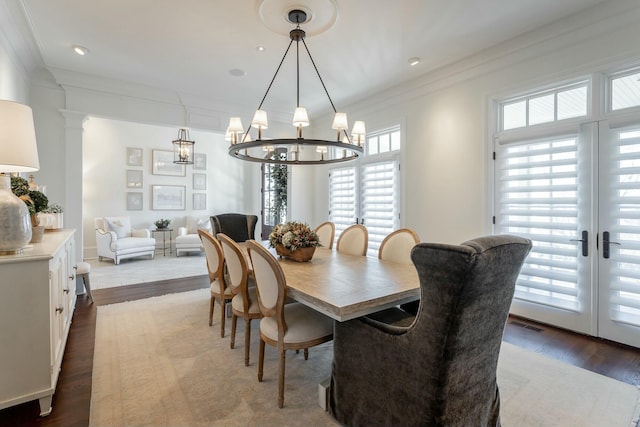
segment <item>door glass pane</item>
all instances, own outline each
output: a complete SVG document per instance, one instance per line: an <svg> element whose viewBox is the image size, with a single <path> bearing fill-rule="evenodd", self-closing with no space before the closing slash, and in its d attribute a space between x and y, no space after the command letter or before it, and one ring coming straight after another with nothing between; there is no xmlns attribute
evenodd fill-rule
<svg viewBox="0 0 640 427"><path fill-rule="evenodd" d="M611 79L611 107L612 111L636 106L640 106L640 72L616 78Z"/></svg>
<svg viewBox="0 0 640 427"><path fill-rule="evenodd" d="M541 123L545 123L554 121L555 98L554 94L549 94L544 96L533 98L529 100L529 125L533 125Z"/></svg>
<svg viewBox="0 0 640 427"><path fill-rule="evenodd" d="M496 167L497 183L496 233L514 234L533 240L533 248L522 269L517 282L515 298L573 311L581 311L578 283L578 253L576 244L570 239L577 239L578 219L578 184L577 167L578 136L498 146Z"/></svg>
<svg viewBox="0 0 640 427"><path fill-rule="evenodd" d="M615 148L610 160L609 170L613 175L609 202L610 222L608 228L611 241L616 242L610 246L609 313L610 319L619 322L640 326L640 129L617 132L614 140Z"/></svg>
<svg viewBox="0 0 640 427"><path fill-rule="evenodd" d="M526 126L526 100L524 100L517 102L503 105L502 117L503 119L503 130L513 129Z"/></svg>
<svg viewBox="0 0 640 427"><path fill-rule="evenodd" d="M584 86L564 91L558 92L557 97L557 117L558 120L566 119L576 117L587 116L587 87Z"/></svg>
<svg viewBox="0 0 640 427"><path fill-rule="evenodd" d="M329 178L329 220L335 224L335 238L337 239L342 231L347 227L355 223L357 217L356 212L356 171L354 167L335 169L331 171Z"/></svg>
<svg viewBox="0 0 640 427"><path fill-rule="evenodd" d="M393 231L396 227L397 212L395 192L397 178L396 171L396 162L392 161L363 165L361 175L361 215L365 220L365 225L368 231L369 242L367 255L376 257L380 244L386 235Z"/></svg>

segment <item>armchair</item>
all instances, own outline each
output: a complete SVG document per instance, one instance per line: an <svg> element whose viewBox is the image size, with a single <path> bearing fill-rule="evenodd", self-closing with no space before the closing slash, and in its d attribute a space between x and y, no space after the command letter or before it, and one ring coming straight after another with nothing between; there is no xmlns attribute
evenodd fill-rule
<svg viewBox="0 0 640 427"><path fill-rule="evenodd" d="M503 331L520 269L531 247L531 241L515 236L502 235L482 237L457 245L421 243L414 247L411 257L420 277L421 301L414 323L406 327L385 324L366 317L345 322L336 322L334 332L334 354L329 401L330 412L341 424L353 426L363 425L494 426L500 426L499 408L500 401L496 378L496 370Z"/></svg>
<svg viewBox="0 0 640 427"><path fill-rule="evenodd" d="M96 244L99 261L102 261L104 257L112 259L117 266L122 259L141 256L150 255L153 259L155 252L155 239L151 237L149 229L131 229L130 217L124 216L122 217L100 217L94 219L96 234Z"/></svg>
<svg viewBox="0 0 640 427"><path fill-rule="evenodd" d="M221 214L210 217L211 223L213 230L213 235L216 235L220 233L224 234L236 242L244 242L248 240L254 239L256 225L258 218L256 215L249 215L234 213L229 213L225 214Z"/></svg>
<svg viewBox="0 0 640 427"><path fill-rule="evenodd" d="M186 219L186 227L178 227L177 235L174 240L175 241L176 255L178 258L182 253L191 252L203 252L203 244L197 231L201 229L211 233L211 224L209 219L202 219L192 216L188 216Z"/></svg>

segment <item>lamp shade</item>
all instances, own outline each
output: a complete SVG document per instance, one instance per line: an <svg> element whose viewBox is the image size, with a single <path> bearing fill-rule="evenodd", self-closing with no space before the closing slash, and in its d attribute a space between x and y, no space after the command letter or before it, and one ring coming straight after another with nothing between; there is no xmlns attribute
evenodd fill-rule
<svg viewBox="0 0 640 427"><path fill-rule="evenodd" d="M39 163L33 117L31 108L25 105L10 101L0 100L0 150L0 172L30 172L39 170Z"/></svg>
<svg viewBox="0 0 640 427"><path fill-rule="evenodd" d="M356 121L354 124L352 131L352 136L356 137L359 136L364 137L366 134L365 124L364 121Z"/></svg>
<svg viewBox="0 0 640 427"><path fill-rule="evenodd" d="M241 120L239 117L231 117L229 123L228 132L235 133L240 133L244 132Z"/></svg>
<svg viewBox="0 0 640 427"><path fill-rule="evenodd" d="M259 129L268 129L268 124L267 115L266 111L262 110L256 110L253 119L250 125Z"/></svg>
<svg viewBox="0 0 640 427"><path fill-rule="evenodd" d="M332 129L339 130L349 129L348 128L347 114L345 113L336 112L334 118L332 126Z"/></svg>
<svg viewBox="0 0 640 427"><path fill-rule="evenodd" d="M294 114L292 124L295 126L299 126L304 127L309 126L309 120L306 108L302 107L297 107L294 112Z"/></svg>

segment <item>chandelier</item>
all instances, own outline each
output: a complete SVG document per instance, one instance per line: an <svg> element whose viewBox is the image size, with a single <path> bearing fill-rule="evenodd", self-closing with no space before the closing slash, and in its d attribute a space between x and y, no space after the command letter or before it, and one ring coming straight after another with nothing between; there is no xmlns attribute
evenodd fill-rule
<svg viewBox="0 0 640 427"><path fill-rule="evenodd" d="M194 163L194 147L195 141L189 139L189 134L188 130L183 128L179 130L177 139L172 141L173 146L174 158L173 164L180 164L189 165Z"/></svg>
<svg viewBox="0 0 640 427"><path fill-rule="evenodd" d="M307 20L306 12L295 9L288 12L288 21L297 25L289 34L291 40L261 101L246 134L239 117L231 117L225 136L230 143L228 153L233 157L243 160L255 162L275 164L310 165L337 163L355 160L362 155L364 138L366 134L364 121L355 121L350 137L348 133L347 114L337 111L317 68L304 39L306 34L299 26ZM268 128L267 113L262 108L273 83L294 41L296 45L296 108L293 115L292 123L297 129L297 136L293 138L262 139L262 131ZM306 109L300 106L300 87L299 54L301 41L306 51L335 114L332 127L336 132L336 140L310 139L303 137L302 128L310 125ZM253 141L249 133L253 129L257 129L257 138Z"/></svg>

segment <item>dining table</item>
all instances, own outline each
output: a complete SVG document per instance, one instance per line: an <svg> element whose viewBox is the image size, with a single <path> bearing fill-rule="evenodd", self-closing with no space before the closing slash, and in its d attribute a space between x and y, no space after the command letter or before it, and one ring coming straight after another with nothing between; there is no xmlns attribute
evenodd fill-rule
<svg viewBox="0 0 640 427"><path fill-rule="evenodd" d="M285 276L287 288L287 296L337 321L345 321L360 317L401 304L419 299L420 294L418 274L413 264L404 264L372 257L352 255L321 247L317 247L311 260L305 263L278 256L274 248L270 248L268 240L259 242L278 259ZM247 255L246 244L240 243L243 252ZM248 257L248 265L251 271L251 263Z"/></svg>

